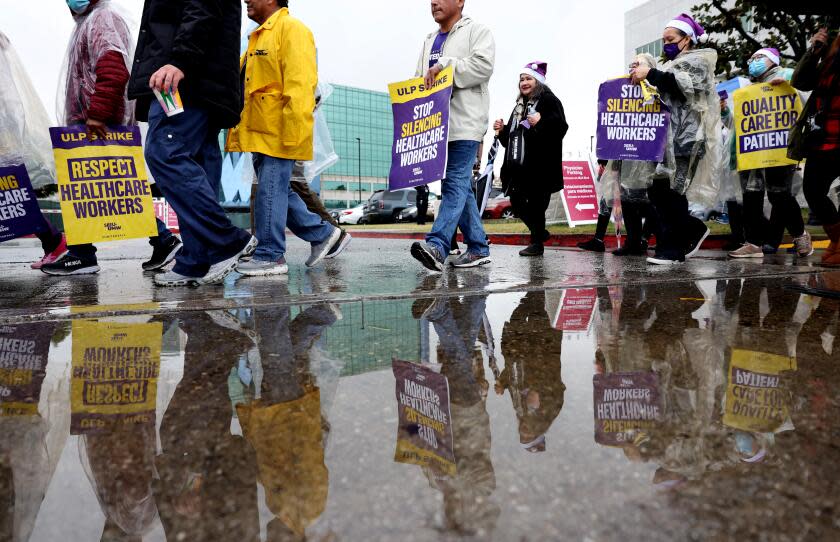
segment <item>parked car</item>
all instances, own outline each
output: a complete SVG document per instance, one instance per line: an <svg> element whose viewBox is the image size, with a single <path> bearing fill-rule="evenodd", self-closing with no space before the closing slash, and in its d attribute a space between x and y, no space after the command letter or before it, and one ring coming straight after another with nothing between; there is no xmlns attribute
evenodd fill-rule
<svg viewBox="0 0 840 542"><path fill-rule="evenodd" d="M349 209L338 210L336 220L341 224L360 224L363 217L365 204L361 204Z"/></svg>
<svg viewBox="0 0 840 542"><path fill-rule="evenodd" d="M374 193L368 201L364 210L363 220L367 223L391 223L397 221L400 213L405 209L416 204L416 198L417 192L413 189L407 189L392 192L380 191Z"/></svg>
<svg viewBox="0 0 840 542"><path fill-rule="evenodd" d="M515 216L509 197L501 195L487 201L487 205L481 218L490 219L513 219Z"/></svg>
<svg viewBox="0 0 840 542"><path fill-rule="evenodd" d="M433 193L429 193L429 203L427 213L427 221L432 222L435 220L440 201L439 197ZM417 205L412 205L401 212L396 220L399 222L415 222L417 219Z"/></svg>

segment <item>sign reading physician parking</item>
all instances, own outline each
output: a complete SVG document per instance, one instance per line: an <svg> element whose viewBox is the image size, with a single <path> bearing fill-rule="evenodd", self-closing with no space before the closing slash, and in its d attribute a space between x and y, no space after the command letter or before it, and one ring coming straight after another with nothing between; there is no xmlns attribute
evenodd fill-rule
<svg viewBox="0 0 840 542"><path fill-rule="evenodd" d="M80 244L148 237L156 234L155 216L150 188L144 162L139 127L109 126L106 139L89 138L84 126L50 128L56 164L62 215L69 244Z"/></svg>
<svg viewBox="0 0 840 542"><path fill-rule="evenodd" d="M587 159L577 161L563 161L562 166L563 170L564 188L561 193L564 206L569 226L573 227L580 225L597 223L599 202L594 176L591 164Z"/></svg>

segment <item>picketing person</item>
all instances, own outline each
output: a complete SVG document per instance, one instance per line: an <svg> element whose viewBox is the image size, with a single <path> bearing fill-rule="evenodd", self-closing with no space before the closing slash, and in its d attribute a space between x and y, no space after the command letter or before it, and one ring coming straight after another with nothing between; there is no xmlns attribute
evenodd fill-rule
<svg viewBox="0 0 840 542"><path fill-rule="evenodd" d="M764 244L775 244L771 237L773 231L764 214L765 192L772 206L771 222L782 223L793 238L797 256L802 257L810 256L813 251L810 234L806 230L800 207L793 192L793 183L796 165L790 165L744 171L740 172L740 178L743 195L743 212L746 241L740 248L729 253L731 258L764 258ZM790 72L780 67L780 52L774 48L762 48L755 52L749 62L749 75L754 84L768 84L777 86L787 82L790 78Z"/></svg>
<svg viewBox="0 0 840 542"><path fill-rule="evenodd" d="M64 105L57 115L64 125L86 125L88 133L104 139L109 125L134 125L134 106L125 97L134 45L126 21L109 0L67 0L75 25L67 50L63 85ZM93 274L100 270L94 244L67 245L67 252L53 261L47 258L32 265L47 274L59 276ZM153 250L152 258L141 265L144 270L151 271L162 268L171 261L182 248L182 242L157 218L158 235L149 239Z"/></svg>
<svg viewBox="0 0 840 542"><path fill-rule="evenodd" d="M495 58L495 41L488 28L463 15L464 0L431 0L431 13L439 29L426 37L415 75L423 76L427 87L431 87L438 74L445 68L451 66L454 71L454 88L450 106L447 174L441 183L442 197L434 224L424 243L416 242L411 247L411 255L432 272L442 272L455 230L460 227L467 247L462 254L449 263L458 268L482 266L490 263L489 246L471 186L472 169L476 154L489 124L489 97L488 84L494 70Z"/></svg>
<svg viewBox="0 0 840 542"><path fill-rule="evenodd" d="M522 69L519 79L519 95L512 113L507 123L502 119L495 120L494 127L501 144L507 148L502 170L503 191L509 196L515 212L526 224L530 232L530 245L518 253L524 257L542 256L544 252L544 243L550 235L546 229L546 213L552 194L563 189L562 142L568 128L562 104L546 84L548 63L537 61L528 64Z"/></svg>
<svg viewBox="0 0 840 542"><path fill-rule="evenodd" d="M300 195L291 188L291 179L296 160L312 160L317 72L315 42L311 31L300 21L290 15L287 0L246 0L248 17L261 25L250 35L247 52L242 57L241 69L244 76L244 106L240 123L228 133L227 150L231 152L251 152L259 181L255 206L255 231L259 244L252 259L238 264L237 271L246 276L287 274L288 266L285 257L287 227L299 237L311 244L311 254L305 265L312 267L321 262L339 241L341 230L309 210Z"/></svg>
<svg viewBox="0 0 840 542"><path fill-rule="evenodd" d="M257 238L232 224L216 197L221 184L222 158L219 137L221 129L234 127L239 121L242 104L239 63L241 16L241 5L239 1L171 0L145 0L137 49L128 88L128 98L136 100L137 119L149 123L145 152L147 163L163 194L176 213L184 246L170 271L155 275L154 282L160 286L170 287L219 283L233 271L240 259L250 256L256 250ZM169 117L153 94L153 89L159 91L178 91L184 106L183 112Z"/></svg>
<svg viewBox="0 0 840 542"><path fill-rule="evenodd" d="M720 119L718 95L716 91L715 70L718 53L712 49L698 47L706 30L688 15L680 14L667 24L663 33L663 49L667 62L659 68L640 66L631 72L632 80L636 83L646 80L656 87L671 110L671 121L665 162L658 166L649 193L649 198L657 217L658 228L656 252L647 262L658 265L669 265L682 262L695 255L710 232L703 222L689 213L687 192L700 193L708 190L714 200L717 195L715 166L720 144Z"/></svg>
<svg viewBox="0 0 840 542"><path fill-rule="evenodd" d="M792 85L800 91L813 91L804 111L791 135L788 156L796 160L806 159L804 174L803 188L809 207L821 222L831 244L821 258L823 264L840 265L840 214L829 196L829 190L834 180L840 176L840 100L840 34L830 43L827 29L823 28L813 37L809 48L798 64L792 78Z"/></svg>

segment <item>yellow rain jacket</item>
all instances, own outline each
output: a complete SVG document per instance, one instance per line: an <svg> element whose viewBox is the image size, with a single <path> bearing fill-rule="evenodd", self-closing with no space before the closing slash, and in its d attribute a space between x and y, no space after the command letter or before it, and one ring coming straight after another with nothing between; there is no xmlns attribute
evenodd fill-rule
<svg viewBox="0 0 840 542"><path fill-rule="evenodd" d="M278 158L309 161L313 156L313 140L315 97L317 82L316 49L313 34L301 21L292 17L287 8L282 8L250 35L248 49L242 57L240 67L245 69L244 86L244 106L239 125L230 130L226 146L228 152L254 152Z"/></svg>

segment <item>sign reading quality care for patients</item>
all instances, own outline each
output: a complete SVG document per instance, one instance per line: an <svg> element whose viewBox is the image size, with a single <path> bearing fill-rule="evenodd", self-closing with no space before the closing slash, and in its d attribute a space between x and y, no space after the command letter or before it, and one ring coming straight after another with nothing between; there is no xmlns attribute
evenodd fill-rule
<svg viewBox="0 0 840 542"><path fill-rule="evenodd" d="M776 86L765 84L756 84L736 90L733 95L736 138L737 170L741 171L796 164L796 162L787 158L787 152L789 133L802 112L801 100L795 89L787 83Z"/></svg>
<svg viewBox="0 0 840 542"><path fill-rule="evenodd" d="M631 83L628 76L602 83L599 89L598 105L597 158L601 160L633 160L662 162L664 155L670 118L670 112L656 94L651 93L651 88Z"/></svg>
<svg viewBox="0 0 840 542"><path fill-rule="evenodd" d="M0 168L0 242L23 236L35 232L40 222L40 212L27 171L24 165L13 165Z"/></svg>
<svg viewBox="0 0 840 542"><path fill-rule="evenodd" d="M432 88L425 89L423 78L417 78L389 85L394 121L394 138L392 162L389 178L389 190L399 190L427 184L443 179L446 171L450 105L453 88L453 69L449 66L439 73Z"/></svg>
<svg viewBox="0 0 840 542"><path fill-rule="evenodd" d="M62 215L69 245L147 237L156 235L155 216L150 187L146 173L139 127L109 127L106 139L89 139L84 126L50 128L56 164Z"/></svg>

